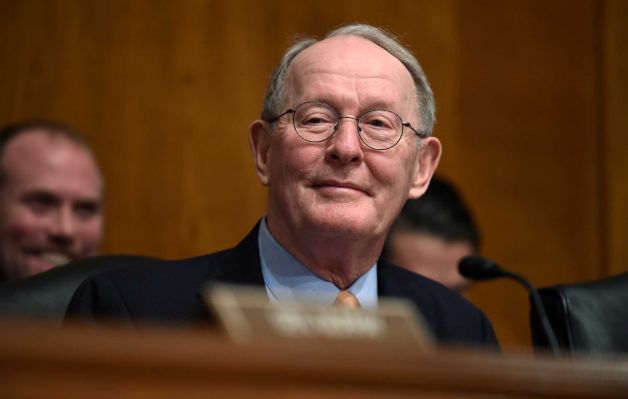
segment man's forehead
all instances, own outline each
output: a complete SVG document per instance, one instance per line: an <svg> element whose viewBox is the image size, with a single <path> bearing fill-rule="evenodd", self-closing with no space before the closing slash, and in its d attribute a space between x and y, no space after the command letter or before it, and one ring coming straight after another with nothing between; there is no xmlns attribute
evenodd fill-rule
<svg viewBox="0 0 628 399"><path fill-rule="evenodd" d="M2 170L7 183L18 183L26 185L39 185L47 182L51 185L71 185L74 181L77 188L84 187L81 191L92 192L102 192L102 177L95 160L89 150L84 146L64 136L48 132L44 130L34 130L22 133L9 142L2 155Z"/></svg>
<svg viewBox="0 0 628 399"><path fill-rule="evenodd" d="M42 160L56 160L64 157L77 160L78 162L89 161L92 167L97 168L96 162L90 150L85 145L74 140L60 133L43 129L35 129L23 132L11 139L4 149L2 156L2 162L3 166L8 166L12 164L28 166L27 159L31 161Z"/></svg>
<svg viewBox="0 0 628 399"><path fill-rule="evenodd" d="M368 87L369 82L386 82L379 85L374 95L387 104L400 101L413 101L414 83L409 71L397 58L376 44L364 38L355 36L337 36L318 42L304 50L295 58L289 68L287 83L293 95L303 95L302 91L311 88L312 84L317 85L342 81L348 82L354 80ZM387 101L382 97L390 97Z"/></svg>
<svg viewBox="0 0 628 399"><path fill-rule="evenodd" d="M312 45L304 50L296 56L291 65L290 69L298 72L303 69L324 66L333 66L339 68L345 66L355 73L383 73L391 69L406 69L401 62L391 54L376 44L364 38L350 35L343 35L325 39Z"/></svg>

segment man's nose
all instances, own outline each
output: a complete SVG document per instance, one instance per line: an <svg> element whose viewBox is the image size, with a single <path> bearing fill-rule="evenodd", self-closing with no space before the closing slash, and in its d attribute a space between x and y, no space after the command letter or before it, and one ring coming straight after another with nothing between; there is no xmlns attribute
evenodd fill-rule
<svg viewBox="0 0 628 399"><path fill-rule="evenodd" d="M359 126L355 117L344 116L339 118L337 128L330 141L330 144L328 148L328 155L332 160L339 161L342 163L347 163L360 162L363 158L363 152L362 143L359 134Z"/></svg>
<svg viewBox="0 0 628 399"><path fill-rule="evenodd" d="M76 225L73 213L71 209L65 208L60 208L56 213L52 221L50 229L51 236L58 241L62 241L65 243L69 241L72 241L75 233Z"/></svg>

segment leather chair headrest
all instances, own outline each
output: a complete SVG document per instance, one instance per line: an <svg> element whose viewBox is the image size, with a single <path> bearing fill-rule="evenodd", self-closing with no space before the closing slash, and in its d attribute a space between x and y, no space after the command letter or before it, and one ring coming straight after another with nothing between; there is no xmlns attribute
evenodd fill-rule
<svg viewBox="0 0 628 399"><path fill-rule="evenodd" d="M84 280L93 275L116 268L127 266L149 264L160 261L156 258L134 255L109 255L82 259L27 278L17 280L0 285L0 317L23 317L44 319L61 323L63 319L67 306L75 290Z"/></svg>

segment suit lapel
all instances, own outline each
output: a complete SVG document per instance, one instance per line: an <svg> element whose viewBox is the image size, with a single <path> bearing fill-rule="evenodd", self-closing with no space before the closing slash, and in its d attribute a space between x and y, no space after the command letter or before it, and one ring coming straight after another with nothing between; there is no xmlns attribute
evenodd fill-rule
<svg viewBox="0 0 628 399"><path fill-rule="evenodd" d="M263 276L261 270L261 264L259 256L258 243L257 244L259 222L252 230L236 247L206 256L206 267L207 273L205 279L209 282L222 282L230 284L257 285L264 285Z"/></svg>
<svg viewBox="0 0 628 399"><path fill-rule="evenodd" d="M408 284L407 280L408 276L405 270L401 270L398 266L395 266L379 258L377 270L378 280L378 296L383 297L391 297L404 298L416 302L421 293L417 292L413 289L414 285Z"/></svg>
<svg viewBox="0 0 628 399"><path fill-rule="evenodd" d="M207 273L200 287L205 287L209 283L221 283L254 286L264 286L264 281L262 273L257 241L259 222L252 230L236 247L216 253L205 256L206 262L205 266ZM202 292L203 288L201 288L197 291L197 295L198 304L203 313L209 320L213 320L213 315L207 311Z"/></svg>
<svg viewBox="0 0 628 399"><path fill-rule="evenodd" d="M233 256L234 260L233 267L233 281L239 283L253 285L264 285L264 281L261 268L261 263L259 254L258 237L258 232L260 223L258 222L252 230L233 250Z"/></svg>

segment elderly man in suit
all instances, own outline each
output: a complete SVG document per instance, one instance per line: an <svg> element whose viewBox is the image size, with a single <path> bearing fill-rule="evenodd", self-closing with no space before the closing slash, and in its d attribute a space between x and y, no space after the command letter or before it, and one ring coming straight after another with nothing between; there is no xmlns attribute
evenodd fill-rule
<svg viewBox="0 0 628 399"><path fill-rule="evenodd" d="M427 79L414 56L385 31L368 25L352 24L335 30L319 41L311 39L299 41L289 48L270 80L261 117L250 125L250 142L258 176L269 192L268 212L249 235L235 248L204 256L147 267L115 270L89 280L78 289L69 307L69 314L90 318L119 318L133 323L140 321L190 322L211 319L197 292L206 281L216 281L264 286L271 301L310 300L331 303L347 299L364 307L377 307L378 297L400 297L414 301L439 341L470 343L496 343L490 323L482 313L457 294L437 283L388 263L377 261L392 223L407 199L419 197L425 192L441 154L441 144L431 133L434 117L434 101Z"/></svg>

